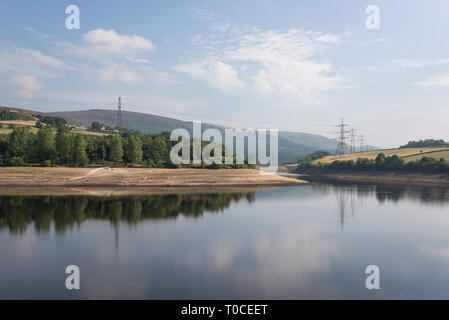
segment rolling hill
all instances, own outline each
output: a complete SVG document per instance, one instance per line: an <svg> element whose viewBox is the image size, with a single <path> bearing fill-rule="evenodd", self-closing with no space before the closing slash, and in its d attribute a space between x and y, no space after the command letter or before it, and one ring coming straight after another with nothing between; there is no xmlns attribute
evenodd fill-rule
<svg viewBox="0 0 449 320"><path fill-rule="evenodd" d="M425 156L431 158L439 159L442 158L449 160L449 146L443 146L439 147L432 147L410 148L405 148L387 149L363 152L350 154L340 155L335 155L327 156L323 158L312 161L314 163L330 163L336 160L346 161L348 160L352 160L356 161L358 157L359 158L375 159L379 153L383 153L387 156L397 155L399 157L403 158L406 162L418 160Z"/></svg>
<svg viewBox="0 0 449 320"><path fill-rule="evenodd" d="M280 131L278 144L279 148L279 163L293 163L297 161L299 157L304 156L318 150L334 152L338 144L336 140L319 135L294 132L286 132ZM163 131L170 131L179 128L183 128L191 132L192 126L191 122L149 114L126 111L122 111L123 124L126 128L138 131L145 134L152 134L159 133ZM90 125L92 122L97 121L110 126L115 126L117 112L114 110L92 109L94 110L80 111L57 112L49 113L49 115L60 117L86 125ZM223 132L225 127L214 124L202 123L202 129L215 128Z"/></svg>

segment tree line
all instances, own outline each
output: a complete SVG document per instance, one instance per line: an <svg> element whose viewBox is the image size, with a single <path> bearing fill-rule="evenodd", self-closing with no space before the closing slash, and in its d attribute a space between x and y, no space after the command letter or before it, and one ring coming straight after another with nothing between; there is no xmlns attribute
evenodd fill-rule
<svg viewBox="0 0 449 320"><path fill-rule="evenodd" d="M437 140L433 139L427 139L425 140L414 141L410 141L405 145L399 147L402 148L410 148L429 147L435 147L448 146L448 143L446 142L442 139Z"/></svg>
<svg viewBox="0 0 449 320"><path fill-rule="evenodd" d="M56 132L50 128L41 128L35 134L27 127L15 127L11 133L0 135L0 164L12 166L33 165L53 166L54 165L83 167L90 164L113 165L144 165L152 167L175 167L170 160L170 151L172 146L178 142L170 142L170 132L151 135L144 135L131 131L106 136L86 135L72 133L67 126L61 125ZM242 168L249 167L249 165L213 165L203 166L208 168L235 167Z"/></svg>
<svg viewBox="0 0 449 320"><path fill-rule="evenodd" d="M421 159L407 162L402 158L398 157L397 155L387 156L381 152L375 159L359 158L356 161L352 160L336 160L330 163L313 163L309 161L301 162L297 167L306 169L313 168L318 168L340 170L380 171L398 171L421 172L449 173L449 162L443 158L437 159L429 157L422 157Z"/></svg>
<svg viewBox="0 0 449 320"><path fill-rule="evenodd" d="M323 158L323 157L330 156L331 154L330 152L326 151L316 151L310 154L299 158L298 161L298 162L311 161Z"/></svg>

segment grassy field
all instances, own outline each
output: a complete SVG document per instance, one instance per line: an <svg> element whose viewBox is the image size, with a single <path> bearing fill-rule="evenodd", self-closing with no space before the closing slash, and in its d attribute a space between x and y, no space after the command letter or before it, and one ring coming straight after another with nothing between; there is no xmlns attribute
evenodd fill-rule
<svg viewBox="0 0 449 320"><path fill-rule="evenodd" d="M437 159L438 160L441 158L443 158L447 160L449 160L449 149L445 149L447 150L439 151L435 151L426 153L425 156ZM410 161L420 160L423 156L424 155L420 154L418 155L414 155L403 157L407 162Z"/></svg>
<svg viewBox="0 0 449 320"><path fill-rule="evenodd" d="M322 158L323 159L314 160L313 163L330 163L336 160L352 160L356 161L358 157L359 158L375 159L379 153L383 153L387 156L397 155L407 161L419 160L424 156L438 159L443 158L449 161L449 147L428 147L424 148L405 148L387 149L370 151L358 153L349 154L341 155L333 155Z"/></svg>
<svg viewBox="0 0 449 320"><path fill-rule="evenodd" d="M26 126L31 127L35 126L36 122L35 120L31 120L27 121L23 120L7 120L9 121L4 120L0 120L0 124L1 124L4 126L12 125L17 126Z"/></svg>
<svg viewBox="0 0 449 320"><path fill-rule="evenodd" d="M88 135L101 136L105 136L110 134L104 133L96 132L84 130L76 131L78 130L72 130L71 132L75 134ZM13 129L7 128L3 127L5 128L0 128L0 134L7 134L11 133ZM29 127L32 132L37 133L39 129L35 127ZM53 129L54 133L56 133L57 129Z"/></svg>

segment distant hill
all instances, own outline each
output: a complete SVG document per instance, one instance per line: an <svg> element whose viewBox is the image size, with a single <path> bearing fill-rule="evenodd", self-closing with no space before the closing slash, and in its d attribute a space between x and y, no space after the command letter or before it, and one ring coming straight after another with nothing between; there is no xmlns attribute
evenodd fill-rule
<svg viewBox="0 0 449 320"><path fill-rule="evenodd" d="M430 147L408 148L380 149L369 151L349 154L341 155L332 155L324 157L320 159L314 160L313 163L330 163L336 160L345 161L351 160L356 161L358 158L375 159L380 152L387 156L391 156L396 155L401 158L402 158L407 162L412 161L419 160L424 157L434 158L438 160L442 158L449 160L449 146L441 146L439 147Z"/></svg>
<svg viewBox="0 0 449 320"><path fill-rule="evenodd" d="M299 157L307 155L317 150L334 152L338 143L335 139L330 139L320 135L292 132L284 132L280 131L278 144L279 150L279 162L284 163L293 163L297 161ZM170 131L179 128L183 128L191 132L192 128L192 122L149 114L126 111L122 111L123 124L126 128L138 131L145 134L155 134L164 131ZM60 117L87 125L95 121L103 123L110 126L115 126L117 113L115 110L108 110L95 109L84 111L75 111L57 112L49 113L49 115ZM202 129L215 128L223 131L225 127L214 124L202 123Z"/></svg>
<svg viewBox="0 0 449 320"><path fill-rule="evenodd" d="M330 139L321 135L296 132L279 131L279 135L278 146L280 163L296 163L299 158L317 151L322 151L335 152L338 143L336 139ZM178 128L182 128L192 132L192 121L186 121L150 114L127 111L123 111L122 115L124 127L145 134L157 134L163 131L171 131ZM21 113L25 116L36 118L42 116L50 116L63 118L72 123L82 124L89 127L93 122L100 122L108 126L115 127L117 114L116 110L95 109L83 111L70 111L46 113L30 110L0 106L0 111L7 110ZM225 127L220 125L207 123L202 123L202 129L214 128L220 130L224 134ZM377 149L376 147L366 146L367 150Z"/></svg>
<svg viewBox="0 0 449 320"><path fill-rule="evenodd" d="M138 131L144 134L156 134L165 131L171 131L178 128L183 128L191 131L192 127L192 123L175 119L149 114L126 111L122 111L123 124L126 128ZM117 111L113 110L109 110L93 109L94 110L80 111L56 112L50 113L51 115L68 119L85 125L90 126L92 122L96 121L115 128L117 116Z"/></svg>

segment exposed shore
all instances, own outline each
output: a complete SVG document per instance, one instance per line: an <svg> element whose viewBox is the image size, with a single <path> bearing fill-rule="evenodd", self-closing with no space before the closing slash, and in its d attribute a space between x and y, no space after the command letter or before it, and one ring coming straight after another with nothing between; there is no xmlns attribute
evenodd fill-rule
<svg viewBox="0 0 449 320"><path fill-rule="evenodd" d="M225 192L240 191L254 191L262 188L301 185L308 182L289 177L266 174L261 175L257 169L220 169L216 170L206 169L118 168L76 168L60 167L56 168L26 167L15 168L11 167L2 167L0 171L0 194L59 194L63 195L74 194L107 195L181 193Z"/></svg>
<svg viewBox="0 0 449 320"><path fill-rule="evenodd" d="M449 187L449 174L427 173L394 172L380 172L350 171L338 171L323 169L314 169L300 170L289 166L289 171L305 175L304 179L311 181L336 182L365 183L379 183L390 184L409 185L422 186L445 187Z"/></svg>

